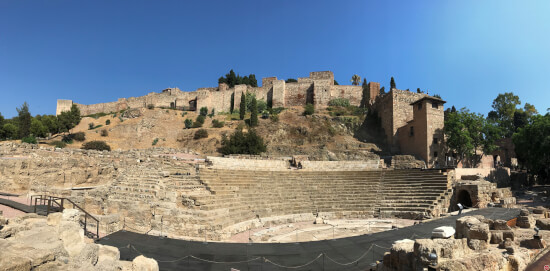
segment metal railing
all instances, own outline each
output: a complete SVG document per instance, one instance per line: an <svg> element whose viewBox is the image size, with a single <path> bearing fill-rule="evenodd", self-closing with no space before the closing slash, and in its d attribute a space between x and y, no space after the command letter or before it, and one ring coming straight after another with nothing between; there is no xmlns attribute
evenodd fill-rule
<svg viewBox="0 0 550 271"><path fill-rule="evenodd" d="M50 214L49 213L58 211L61 212L66 208L65 206L66 202L72 204L73 209L77 209L83 213L84 213L84 221L83 226L85 234L91 234L92 238L99 239L99 220L86 211L74 202L67 198L51 196L43 195L32 195L31 198L31 202L34 206L34 211L36 214L38 205L42 205L46 206L46 215ZM95 221L96 227L95 233L90 231L87 230L88 219ZM95 238L93 235L95 234Z"/></svg>

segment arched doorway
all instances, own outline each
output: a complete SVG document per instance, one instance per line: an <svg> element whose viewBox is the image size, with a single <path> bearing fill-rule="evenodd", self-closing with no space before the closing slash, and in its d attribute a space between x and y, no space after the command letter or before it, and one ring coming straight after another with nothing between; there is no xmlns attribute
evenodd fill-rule
<svg viewBox="0 0 550 271"><path fill-rule="evenodd" d="M457 199L459 204L460 203L466 207L472 207L472 201L469 192L465 190L460 190L462 191L459 191Z"/></svg>

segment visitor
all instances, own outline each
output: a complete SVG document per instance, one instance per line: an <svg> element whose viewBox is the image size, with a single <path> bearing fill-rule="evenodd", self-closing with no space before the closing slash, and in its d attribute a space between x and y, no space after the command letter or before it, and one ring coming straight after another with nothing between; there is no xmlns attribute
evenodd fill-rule
<svg viewBox="0 0 550 271"><path fill-rule="evenodd" d="M462 211L464 207L461 203L458 203L457 205L459 209L459 211L458 215L461 215Z"/></svg>

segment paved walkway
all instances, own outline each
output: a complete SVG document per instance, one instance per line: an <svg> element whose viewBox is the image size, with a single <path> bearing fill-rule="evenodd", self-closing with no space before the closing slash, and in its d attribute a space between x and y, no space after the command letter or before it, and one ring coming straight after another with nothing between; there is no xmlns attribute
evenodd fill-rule
<svg viewBox="0 0 550 271"><path fill-rule="evenodd" d="M440 226L455 226L458 216L451 216L408 227L378 233L331 240L297 243L259 243L249 244L188 241L164 238L129 232L119 231L99 240L99 243L119 247L121 254L121 259L131 260L141 254L158 260L161 270L229 270L233 268L240 270L289 270L290 266L294 270L368 270L373 262L382 259L383 255L395 241L408 238L430 238L433 229ZM482 215L488 218L509 220L519 215L519 209L488 208L469 212L460 216L473 215Z"/></svg>
<svg viewBox="0 0 550 271"><path fill-rule="evenodd" d="M0 205L4 205L12 208L27 213L33 213L34 211L34 206L31 206L15 201L4 198L0 198ZM37 213L40 214L45 214L47 211L47 205L37 205Z"/></svg>

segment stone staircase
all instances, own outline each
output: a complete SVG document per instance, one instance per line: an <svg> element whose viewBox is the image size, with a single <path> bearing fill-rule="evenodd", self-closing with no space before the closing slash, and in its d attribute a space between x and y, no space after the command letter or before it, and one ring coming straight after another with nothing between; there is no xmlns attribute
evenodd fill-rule
<svg viewBox="0 0 550 271"><path fill-rule="evenodd" d="M382 217L424 218L442 212L438 206L444 203L445 194L449 192L447 177L438 171L403 170L343 171L312 172L304 171L257 171L214 169L202 169L200 173L200 181L209 187L211 194L195 195L191 197L194 204L189 206L197 210L208 212L209 224L219 225L223 228L246 220L305 213L329 213L336 217L358 218L384 216Z"/></svg>

